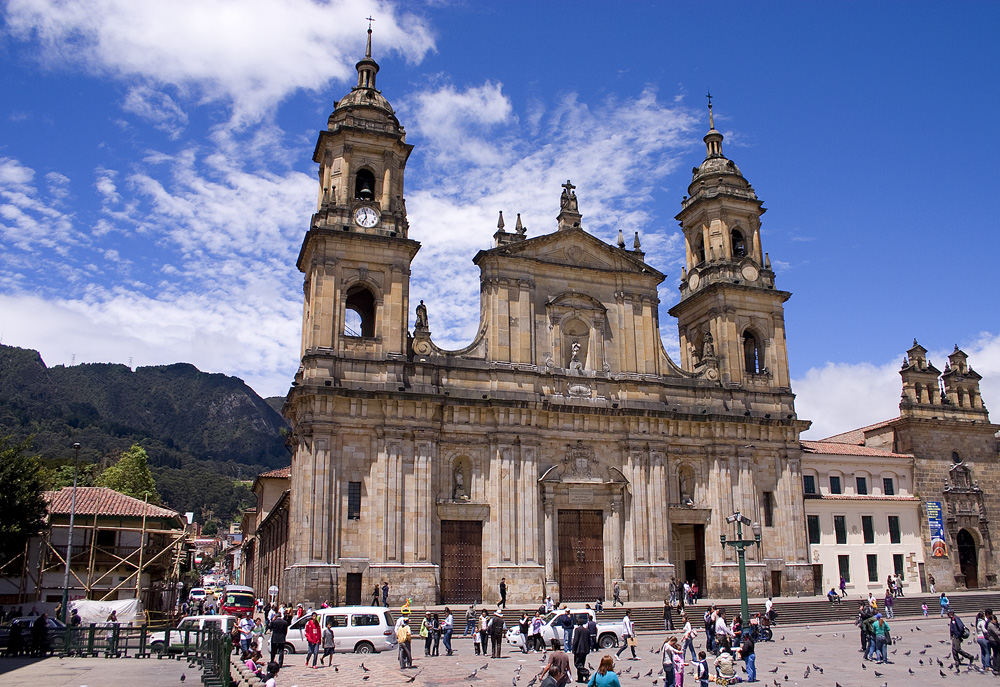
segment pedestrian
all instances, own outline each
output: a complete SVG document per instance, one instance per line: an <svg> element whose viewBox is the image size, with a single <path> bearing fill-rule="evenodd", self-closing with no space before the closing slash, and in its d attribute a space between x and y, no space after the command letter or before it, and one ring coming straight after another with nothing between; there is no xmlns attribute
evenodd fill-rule
<svg viewBox="0 0 1000 687"><path fill-rule="evenodd" d="M31 655L41 658L44 658L48 651L48 635L47 614L43 613L32 622L31 629ZM114 654L114 648L112 644L111 650ZM114 632L117 636L117 627Z"/></svg>
<svg viewBox="0 0 1000 687"><path fill-rule="evenodd" d="M281 666L280 664L272 661L267 664L267 671L263 679L264 687L276 687L276 677L280 670Z"/></svg>
<svg viewBox="0 0 1000 687"><path fill-rule="evenodd" d="M669 599L664 599L663 614L664 630L666 632L675 630L671 614L671 604Z"/></svg>
<svg viewBox="0 0 1000 687"><path fill-rule="evenodd" d="M9 630L8 643L5 655L8 657L19 657L24 651L24 646L23 629L21 623L11 623Z"/></svg>
<svg viewBox="0 0 1000 687"><path fill-rule="evenodd" d="M748 682L756 682L755 652L755 643L750 635L746 634L742 640L740 648L739 656L745 663Z"/></svg>
<svg viewBox="0 0 1000 687"><path fill-rule="evenodd" d="M936 593L935 584L935 579L933 575L929 575L929 590L931 594Z"/></svg>
<svg viewBox="0 0 1000 687"><path fill-rule="evenodd" d="M69 623L71 627L77 627L81 625L82 619L77 609L73 608L71 612L71 617Z"/></svg>
<svg viewBox="0 0 1000 687"><path fill-rule="evenodd" d="M499 586L500 600L499 607L506 609L507 595L507 586L506 582L505 577L502 577Z"/></svg>
<svg viewBox="0 0 1000 687"><path fill-rule="evenodd" d="M635 635L634 625L630 614L630 610L626 609L622 622L623 626L623 636L624 642L616 654L617 659L626 648L630 649L632 656L632 660L637 660L636 652L637 642Z"/></svg>
<svg viewBox="0 0 1000 687"><path fill-rule="evenodd" d="M559 682L560 673L559 668L555 666L547 667L546 675L538 687L560 687L560 685L568 683L568 679L561 683Z"/></svg>
<svg viewBox="0 0 1000 687"><path fill-rule="evenodd" d="M492 645L492 658L497 659L501 657L501 652L504 635L505 624L501 610L498 608L490 622L489 631L490 629L490 637Z"/></svg>
<svg viewBox="0 0 1000 687"><path fill-rule="evenodd" d="M701 650L698 655L698 659L695 663L696 670L695 671L696 678L699 682L699 687L708 687L710 679L706 652Z"/></svg>
<svg viewBox="0 0 1000 687"><path fill-rule="evenodd" d="M939 599L940 607L940 617L945 617L949 610L950 602L945 593L946 592L942 592Z"/></svg>
<svg viewBox="0 0 1000 687"><path fill-rule="evenodd" d="M742 678L736 674L735 660L727 648L723 648L722 652L718 655L714 662L716 673L717 682L727 684L742 682Z"/></svg>
<svg viewBox="0 0 1000 687"><path fill-rule="evenodd" d="M887 618L892 619L894 618L894 613L893 609L894 601L894 597L893 592L891 588L887 588L885 593L884 604Z"/></svg>
<svg viewBox="0 0 1000 687"><path fill-rule="evenodd" d="M765 604L765 616L767 617L770 624L775 624L776 619L776 615L773 609L773 599L769 596Z"/></svg>
<svg viewBox="0 0 1000 687"><path fill-rule="evenodd" d="M558 687L563 687L570 682L571 678L570 673L570 661L567 653L559 650L555 650L549 654L548 661L536 678L551 677L555 678L552 684Z"/></svg>
<svg viewBox="0 0 1000 687"><path fill-rule="evenodd" d="M922 603L921 606L923 617L927 618L929 609L926 603Z"/></svg>
<svg viewBox="0 0 1000 687"><path fill-rule="evenodd" d="M991 608L985 608L984 612L986 620L985 632L987 641L990 648L992 659L989 665L994 675L1000 674L1000 628ZM987 665L982 666L985 672Z"/></svg>
<svg viewBox="0 0 1000 687"><path fill-rule="evenodd" d="M693 628L685 613L681 613L681 620L683 624L682 645L681 651L682 657L686 657L688 649L690 649L691 655L691 661L695 662L697 658L693 642L698 632Z"/></svg>
<svg viewBox="0 0 1000 687"><path fill-rule="evenodd" d="M722 651L731 652L731 639L735 636L733 630L726 624L725 609L718 608L714 631L716 640L716 648L717 652Z"/></svg>
<svg viewBox="0 0 1000 687"><path fill-rule="evenodd" d="M669 595L669 603L672 605L676 603L677 599L677 585L675 577L671 575L670 582L668 587Z"/></svg>
<svg viewBox="0 0 1000 687"><path fill-rule="evenodd" d="M250 614L248 613L240 616L238 623L240 634L240 647L242 651L246 652L250 650L251 641L253 637L254 623L250 618Z"/></svg>
<svg viewBox="0 0 1000 687"><path fill-rule="evenodd" d="M490 619L487 610L483 609L482 614L479 620L479 636L482 655L486 655L489 649L489 627Z"/></svg>
<svg viewBox="0 0 1000 687"><path fill-rule="evenodd" d="M624 605L620 598L621 590L619 581L616 580L613 585L613 608L617 605Z"/></svg>
<svg viewBox="0 0 1000 687"><path fill-rule="evenodd" d="M545 613L547 614L552 612L554 607L554 603L551 596L547 595L544 602L545 608Z"/></svg>
<svg viewBox="0 0 1000 687"><path fill-rule="evenodd" d="M545 650L544 641L542 637L542 628L544 624L542 619L540 613L536 612L534 617L531 622L529 643L530 643L532 652L543 651Z"/></svg>
<svg viewBox="0 0 1000 687"><path fill-rule="evenodd" d="M289 624L287 619L282 615L276 614L270 624L271 635L270 644L270 662L280 667L283 666L284 651ZM277 662L274 661L277 656Z"/></svg>
<svg viewBox="0 0 1000 687"><path fill-rule="evenodd" d="M586 626L585 620L581 617L577 622L572 639L572 647L574 658L574 662L577 672L577 682L584 683L589 676L589 672L586 667L586 659L590 652L590 641L589 632Z"/></svg>
<svg viewBox="0 0 1000 687"><path fill-rule="evenodd" d="M661 657L662 669L664 676L664 687L670 687L676 683L676 673L674 660L674 656L680 652L677 643L676 637L672 636L665 640L661 646Z"/></svg>
<svg viewBox="0 0 1000 687"><path fill-rule="evenodd" d="M571 635L573 627L572 618L569 613L568 609L564 606L559 615L551 623L554 629L561 629L563 635L562 639L563 651L570 654Z"/></svg>
<svg viewBox="0 0 1000 687"><path fill-rule="evenodd" d="M119 625L116 610L112 610L106 620L107 625L106 636L107 645L105 657L117 656L117 644L119 629ZM36 629L37 621L36 622L33 631Z"/></svg>
<svg viewBox="0 0 1000 687"><path fill-rule="evenodd" d="M970 664L974 663L975 657L962 649L962 642L969 637L969 632L960 618L956 615L954 611L949 610L948 614L949 618L949 632L951 640L952 650L952 655L955 665L957 673L961 664L961 659L966 658Z"/></svg>
<svg viewBox="0 0 1000 687"><path fill-rule="evenodd" d="M436 612L432 617L431 624L431 656L439 656L440 641L442 634L442 626L439 616Z"/></svg>
<svg viewBox="0 0 1000 687"><path fill-rule="evenodd" d="M371 605L374 606L379 606L379 588L378 584L374 584L371 596L372 600Z"/></svg>
<svg viewBox="0 0 1000 687"><path fill-rule="evenodd" d="M888 643L890 628L883 618L882 613L876 613L872 627L875 643L876 663L887 663L888 661L886 648Z"/></svg>
<svg viewBox="0 0 1000 687"><path fill-rule="evenodd" d="M846 598L847 595L846 590L846 579L842 574L840 577L839 586L840 594L841 598Z"/></svg>
<svg viewBox="0 0 1000 687"><path fill-rule="evenodd" d="M700 588L698 584L697 580L693 580L691 586L691 605L696 604L700 597Z"/></svg>
<svg viewBox="0 0 1000 687"><path fill-rule="evenodd" d="M388 603L389 593L389 586L387 581L383 581L382 586L382 605L387 608L389 607L389 601Z"/></svg>
<svg viewBox="0 0 1000 687"><path fill-rule="evenodd" d="M319 660L322 666L328 656L330 660L328 665L332 666L332 662L335 650L335 644L334 621L333 617L327 617L326 624L322 634L323 657Z"/></svg>
<svg viewBox="0 0 1000 687"><path fill-rule="evenodd" d="M431 614L428 610L422 620L418 634L425 641L425 656L430 656L432 637L432 621Z"/></svg>
<svg viewBox="0 0 1000 687"><path fill-rule="evenodd" d="M868 592L868 603L873 610L873 611L877 611L877 601L872 592Z"/></svg>
<svg viewBox="0 0 1000 687"><path fill-rule="evenodd" d="M901 575L897 573L896 578L896 587L897 593L900 598L904 598L903 585L903 580Z"/></svg>
<svg viewBox="0 0 1000 687"><path fill-rule="evenodd" d="M704 626L706 635L706 650L716 654L715 643L715 634L714 630L717 611L714 605L710 605L703 615Z"/></svg>
<svg viewBox="0 0 1000 687"><path fill-rule="evenodd" d="M412 634L407 616L403 616L401 624L396 632L398 646L400 669L412 668L412 659L411 644Z"/></svg>
<svg viewBox="0 0 1000 687"><path fill-rule="evenodd" d="M447 656L453 656L453 651L451 642L454 629L454 619L449 607L445 607L444 611L445 615L445 618L442 624L442 633L443 641Z"/></svg>
<svg viewBox="0 0 1000 687"><path fill-rule="evenodd" d="M586 624L590 642L590 652L596 652L599 650L598 641L598 629L595 617L591 615L588 615Z"/></svg>
<svg viewBox="0 0 1000 687"><path fill-rule="evenodd" d="M305 660L305 664L308 668L310 656L312 657L312 668L316 668L317 664L319 649L322 639L322 631L319 624L316 613L312 612L309 619L305 625L305 636L307 643L307 651Z"/></svg>
<svg viewBox="0 0 1000 687"><path fill-rule="evenodd" d="M475 605L471 603L465 614L465 620L466 622L462 637L464 637L474 632L476 620Z"/></svg>
<svg viewBox="0 0 1000 687"><path fill-rule="evenodd" d="M980 648L981 654L981 665L984 672L988 669L991 664L991 653L986 630L987 619L984 611L980 611L976 617L975 630L976 628L976 641Z"/></svg>
<svg viewBox="0 0 1000 687"><path fill-rule="evenodd" d="M606 655L601 658L597 671L591 677L587 687L622 687L618 676L614 671L614 661L611 656Z"/></svg>
<svg viewBox="0 0 1000 687"><path fill-rule="evenodd" d="M521 617L518 623L518 629L522 653L528 653L529 649L528 639L530 632L531 621L528 617L527 613L522 613Z"/></svg>

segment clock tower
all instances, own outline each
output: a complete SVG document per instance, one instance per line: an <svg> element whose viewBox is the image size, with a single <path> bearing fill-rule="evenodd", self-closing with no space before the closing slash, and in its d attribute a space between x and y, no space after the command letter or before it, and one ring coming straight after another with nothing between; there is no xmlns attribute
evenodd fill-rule
<svg viewBox="0 0 1000 687"><path fill-rule="evenodd" d="M783 304L792 294L775 289L774 274L767 254L762 251L760 218L765 211L754 190L734 162L724 156L722 150L723 134L715 129L711 101L709 105L710 130L704 138L708 153L702 164L693 169L693 178L676 219L680 222L685 238L686 264L680 285L681 299L669 312L678 319L682 367L693 371L711 365L709 378L717 377L724 386L742 387L748 391L766 392L790 389L783 311Z"/></svg>
<svg viewBox="0 0 1000 687"><path fill-rule="evenodd" d="M302 346L303 360L310 351L338 352L368 356L405 356L407 344L409 266L420 244L407 238L408 228L404 198L404 167L412 150L389 102L375 86L380 65L371 57L372 32L369 26L366 55L357 65L357 85L335 105L326 130L321 131L312 158L319 166L318 206L302 245L296 266L305 274Z"/></svg>

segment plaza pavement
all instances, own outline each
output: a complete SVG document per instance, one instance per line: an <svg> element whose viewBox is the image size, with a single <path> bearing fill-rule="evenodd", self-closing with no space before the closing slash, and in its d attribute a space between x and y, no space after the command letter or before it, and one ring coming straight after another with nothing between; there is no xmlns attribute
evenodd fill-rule
<svg viewBox="0 0 1000 687"><path fill-rule="evenodd" d="M776 627L775 642L757 644L758 684L769 687L863 687L910 687L959 685L973 687L998 684L998 677L964 670L959 674L948 667L951 662L946 619L932 617L925 619L889 620L893 636L899 637L887 666L862 662L857 628L849 624L834 624ZM279 687L364 687L406 685L455 685L466 687L524 687L543 665L541 655L508 651L506 645L501 660L475 656L470 639L455 638L455 656L424 657L422 641L414 642L414 669L400 672L395 651L376 655L336 654L336 668L305 668L303 654L288 657L278 679ZM179 687L181 673L187 674L187 685L200 685L200 673L183 662L144 659L52 658L41 661L0 659L0 682L3 686L86 687ZM639 634L638 661L627 660L628 650L616 664L623 687L664 687L657 675L661 665L656 653L666 633ZM964 649L978 657L978 645L968 640ZM698 687L688 667L684 683ZM591 655L589 662L596 667L603 652ZM698 636L695 646L704 647L704 636Z"/></svg>

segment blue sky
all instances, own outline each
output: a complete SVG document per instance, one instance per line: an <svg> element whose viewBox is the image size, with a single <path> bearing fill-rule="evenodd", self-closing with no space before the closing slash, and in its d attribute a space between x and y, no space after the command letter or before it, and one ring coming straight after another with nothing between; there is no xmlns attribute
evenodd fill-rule
<svg viewBox="0 0 1000 687"><path fill-rule="evenodd" d="M8 0L0 6L0 330L3 343L38 349L48 365L108 361L145 365L189 361L206 371L239 375L263 395L284 394L298 363L301 279L293 264L317 196L312 146L333 105L353 84L369 15L374 16L374 55L382 67L377 81L415 144L406 177L411 236L424 244L413 265L412 298L427 301L436 342L453 348L469 343L478 324L478 273L470 259L489 244L501 208L509 224L519 211L530 236L554 231L561 182L575 182L586 229L607 241L638 230L649 262L669 275L661 290L662 332L668 351L676 352L676 323L665 312L676 301L683 246L674 216L704 149L706 90L711 89L726 154L738 164L766 205L762 236L782 289L794 292L786 307L789 353L799 416L814 420L813 438L894 416L899 401L899 360L916 336L940 368L955 343L981 374L987 406L1000 408L1000 323L996 314L997 199L1000 139L997 132L1000 5L996 3L847 3L361 2L177 0L166 4L121 0Z"/></svg>

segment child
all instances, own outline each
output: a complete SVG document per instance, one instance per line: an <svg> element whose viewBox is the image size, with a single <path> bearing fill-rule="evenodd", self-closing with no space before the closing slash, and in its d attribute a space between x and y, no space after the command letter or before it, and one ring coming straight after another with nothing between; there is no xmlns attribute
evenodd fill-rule
<svg viewBox="0 0 1000 687"><path fill-rule="evenodd" d="M696 670L696 678L699 682L699 687L708 687L709 683L709 671L705 651L700 651L698 655L699 660L695 662Z"/></svg>
<svg viewBox="0 0 1000 687"><path fill-rule="evenodd" d="M673 660L675 680L675 687L683 687L684 667L685 665L682 652L673 653Z"/></svg>
<svg viewBox="0 0 1000 687"><path fill-rule="evenodd" d="M333 627L334 622L333 618L328 618L327 622L322 635L322 643L324 650L324 654L319 663L323 665L327 657L329 657L331 667L335 648L335 637Z"/></svg>
<svg viewBox="0 0 1000 687"><path fill-rule="evenodd" d="M921 604L921 609L924 617L927 618L928 616L928 607L926 603Z"/></svg>

